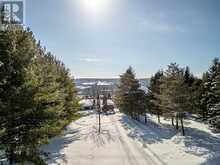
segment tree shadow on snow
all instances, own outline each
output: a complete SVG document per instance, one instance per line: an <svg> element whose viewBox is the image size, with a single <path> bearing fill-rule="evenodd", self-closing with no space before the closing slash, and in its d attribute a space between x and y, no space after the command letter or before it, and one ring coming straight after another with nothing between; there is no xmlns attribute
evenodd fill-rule
<svg viewBox="0 0 220 165"><path fill-rule="evenodd" d="M199 164L202 165L219 165L220 163L220 156L216 154L211 154L213 155L209 156L206 162Z"/></svg>
<svg viewBox="0 0 220 165"><path fill-rule="evenodd" d="M186 130L186 136L182 139L187 149L185 152L198 156L206 156L208 155L207 161L201 165L215 165L220 164L220 137L216 136L218 135L215 136L207 132L194 128L187 127Z"/></svg>
<svg viewBox="0 0 220 165"><path fill-rule="evenodd" d="M185 152L193 155L200 156L207 156L207 158L206 162L205 162L200 165L219 165L220 163L220 137L216 135L216 136L213 135L207 132L200 130L196 128L187 127L185 128L186 136L177 138L174 138L173 141L177 144L183 142L186 148ZM159 124L149 119L148 120L146 124L133 120L128 117L124 115L121 120L122 126L126 129L128 130L128 136L134 139L136 139L140 141L145 144L150 144L162 142L163 140L172 138L180 132L176 131L171 125L167 124Z"/></svg>
<svg viewBox="0 0 220 165"><path fill-rule="evenodd" d="M46 145L41 148L44 152L48 153L48 157L47 162L49 164L55 164L59 163L56 161L60 160L64 162L65 163L67 163L66 157L64 153L62 153L62 151L66 146L67 148L68 144L72 143L72 142L80 139L79 132L78 134L79 130L77 129L75 130L71 130L65 131L65 133L60 136L56 137L51 140L50 144Z"/></svg>
<svg viewBox="0 0 220 165"><path fill-rule="evenodd" d="M96 148L97 147L102 147L116 140L116 133L108 129L108 127L102 126L101 132L99 134L98 130L98 126L87 122L87 121L82 120L74 122L74 127L78 127L74 129L70 126L69 130L68 128L67 128L63 135L53 138L49 144L42 147L41 150L47 153L48 153L48 159L46 159L48 164L58 164L58 161L64 162L60 164L63 164L67 163L66 155L62 152L64 148L68 147L67 146L75 141L81 140L86 142L87 141L92 141ZM94 118L95 120L95 117L91 117Z"/></svg>
<svg viewBox="0 0 220 165"><path fill-rule="evenodd" d="M128 136L132 138L146 143L149 144L157 143L161 142L166 139L169 139L176 135L177 132L172 128L166 127L161 126L163 125L159 125L153 121L149 120L147 121L146 125L137 121L132 120L126 116L122 116L121 122L123 127L128 130Z"/></svg>
<svg viewBox="0 0 220 165"><path fill-rule="evenodd" d="M102 128L100 134L98 131L98 126L92 126L92 127L88 133L83 134L83 139L87 141L87 140L91 140L96 147L101 147L105 146L105 145L115 141L116 140L116 136L113 134L115 133L109 130L110 129Z"/></svg>

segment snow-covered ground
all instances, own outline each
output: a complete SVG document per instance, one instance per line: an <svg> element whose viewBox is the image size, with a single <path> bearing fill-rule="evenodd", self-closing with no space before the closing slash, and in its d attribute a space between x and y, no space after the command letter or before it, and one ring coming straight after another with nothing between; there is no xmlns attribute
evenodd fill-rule
<svg viewBox="0 0 220 165"><path fill-rule="evenodd" d="M80 100L79 103L81 107L92 107L93 105L93 100L91 99L82 99L84 100Z"/></svg>
<svg viewBox="0 0 220 165"><path fill-rule="evenodd" d="M215 134L211 132L207 125L201 122L196 121L192 119L188 119L184 121L186 136L181 136L181 131L175 131L171 125L170 119L164 119L162 116L160 125L157 124L157 117L153 115L148 115L149 122L146 128L153 131L151 132L154 134L151 139L155 139L155 135L158 139L157 142L150 143L149 140L150 139L148 135L144 137L148 140L144 140L151 145L147 145L156 153L160 156L160 158L169 164L176 164L176 162L180 162L177 164L190 164L195 165L199 164L204 165L220 165L220 134Z"/></svg>
<svg viewBox="0 0 220 165"><path fill-rule="evenodd" d="M69 125L63 136L55 138L52 141L49 145L43 147L43 150L51 153L48 162L51 165L60 164L75 165L73 164L82 165L161 165L202 165L208 164L215 165L220 164L220 136L209 131L206 125L195 121L189 120L185 120L186 130L186 136L184 137L178 132L169 126L170 122L161 118L161 124L157 125L155 116L149 116L148 122L146 125L132 120L119 112L114 115L101 115L102 125L102 129L100 135L98 132L98 116L95 114L91 114L76 121Z"/></svg>

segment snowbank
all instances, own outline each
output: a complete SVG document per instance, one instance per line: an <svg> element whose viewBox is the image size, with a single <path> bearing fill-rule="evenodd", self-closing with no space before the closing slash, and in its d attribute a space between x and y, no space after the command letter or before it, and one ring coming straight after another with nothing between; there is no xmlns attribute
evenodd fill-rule
<svg viewBox="0 0 220 165"><path fill-rule="evenodd" d="M148 93L148 88L145 86L140 86L139 90L140 89L144 91L144 92Z"/></svg>
<svg viewBox="0 0 220 165"><path fill-rule="evenodd" d="M114 84L110 82L105 82L99 81L97 83L98 86L112 86Z"/></svg>
<svg viewBox="0 0 220 165"><path fill-rule="evenodd" d="M92 88L89 86L76 86L76 88L82 90Z"/></svg>
<svg viewBox="0 0 220 165"><path fill-rule="evenodd" d="M108 101L107 99L107 105L111 105L115 106L114 102L113 101L109 99Z"/></svg>
<svg viewBox="0 0 220 165"><path fill-rule="evenodd" d="M81 107L85 108L86 107L92 107L93 105L93 101L90 99L84 99L80 101L79 100L79 105L80 103Z"/></svg>
<svg viewBox="0 0 220 165"><path fill-rule="evenodd" d="M91 86L96 84L96 82L85 82L83 83L82 84L82 85L87 86Z"/></svg>
<svg viewBox="0 0 220 165"><path fill-rule="evenodd" d="M132 126L129 131L128 135L141 142L163 161L165 164L174 165L178 164L179 165L219 165L220 159L220 134L216 134L212 133L206 124L196 121L192 119L184 120L186 136L182 136L180 131L176 131L171 125L171 119L165 119L161 116L161 124L157 124L157 116L153 115L148 115L148 123L146 124L141 123L134 121L128 120L137 126ZM141 120L144 121L144 119Z"/></svg>

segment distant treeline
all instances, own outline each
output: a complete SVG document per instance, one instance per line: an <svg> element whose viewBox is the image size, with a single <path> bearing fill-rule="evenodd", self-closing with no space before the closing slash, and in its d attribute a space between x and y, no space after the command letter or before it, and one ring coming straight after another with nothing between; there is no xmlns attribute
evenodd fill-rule
<svg viewBox="0 0 220 165"><path fill-rule="evenodd" d="M146 113L156 114L158 117L158 122L160 122L160 116L164 116L171 119L172 125L177 129L179 129L179 122L180 122L183 135L185 134L183 123L183 119L188 116L195 114L199 118L204 121L208 122L211 128L215 131L220 132L220 62L218 58L214 58L213 62L208 71L203 74L202 78L198 78L191 73L189 67L181 68L177 63L171 63L165 71L161 70L159 71L150 79L150 83L148 87L148 92L146 93L140 90L140 86L137 79L135 78L135 74L131 66L125 73L121 75L120 81L115 100L120 110L135 119L139 120L139 117L144 115L146 121Z"/></svg>
<svg viewBox="0 0 220 165"><path fill-rule="evenodd" d="M48 156L39 149L41 145L48 143L50 138L60 134L62 129L70 122L77 117L76 112L78 108L78 102L76 98L76 93L74 81L70 76L70 72L61 61L57 60L55 56L45 50L35 39L32 32L28 29L25 30L21 27L14 27L8 26L4 31L0 31L0 160L6 158L10 164L36 164L41 165L46 164L45 160Z"/></svg>

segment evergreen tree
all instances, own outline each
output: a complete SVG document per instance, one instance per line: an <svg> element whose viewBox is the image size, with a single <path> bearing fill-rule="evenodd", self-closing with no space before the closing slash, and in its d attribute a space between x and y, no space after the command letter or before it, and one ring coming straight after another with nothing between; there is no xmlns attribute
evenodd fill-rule
<svg viewBox="0 0 220 165"><path fill-rule="evenodd" d="M185 116L185 112L189 111L190 103L190 96L189 87L186 85L184 77L184 70L181 68L175 63L171 63L165 73L163 81L160 88L161 92L158 98L159 99L161 100L161 107L164 111L164 113L170 115L170 117L171 117L175 116L176 120L176 129L179 129L179 124L178 122L180 119L183 136L185 134L184 129L183 123L183 119ZM172 122L173 125L173 118Z"/></svg>
<svg viewBox="0 0 220 165"><path fill-rule="evenodd" d="M150 79L150 83L148 87L147 99L147 103L148 111L151 113L153 113L157 115L158 117L158 122L160 122L160 115L162 115L162 109L160 109L160 99L159 101L158 97L160 94L160 86L162 83L163 75L163 71L159 71Z"/></svg>
<svg viewBox="0 0 220 165"><path fill-rule="evenodd" d="M143 114L146 110L146 99L144 91L140 90L140 86L138 81L135 77L135 75L133 70L130 66L123 75L120 76L120 80L116 96L116 103L118 106L121 112L122 112L132 117L133 118L138 120L139 119L139 115Z"/></svg>
<svg viewBox="0 0 220 165"><path fill-rule="evenodd" d="M190 67L189 69L188 65L185 69L184 74L184 82L190 87L191 87L195 79L193 75L190 71Z"/></svg>
<svg viewBox="0 0 220 165"><path fill-rule="evenodd" d="M9 26L6 30L0 32L0 114L0 147L5 151L5 155L10 164L20 163L23 164L27 163L42 164L46 164L42 158L43 153L39 150L40 146L48 142L49 138L59 134L64 126L69 123L75 114L77 107L77 100L75 96L76 92L73 81L69 76L69 72L62 63L58 60L50 53L45 53L45 49L41 48L40 44L37 44L32 33L29 29L25 30L20 27L13 27Z"/></svg>
<svg viewBox="0 0 220 165"><path fill-rule="evenodd" d="M208 75L208 81L204 84L205 86L206 91L207 95L206 94L207 98L207 109L209 109L212 105L213 104L216 102L216 98L214 94L213 82L217 75L217 73L220 67L220 63L218 58L215 58L213 61L213 63L211 67L209 68Z"/></svg>
<svg viewBox="0 0 220 165"><path fill-rule="evenodd" d="M203 113L204 120L205 119L211 118L210 117L208 112L211 107L212 109L213 103L214 105L217 101L217 98L215 94L215 90L214 85L215 87L215 82L213 83L217 75L218 71L220 68L220 63L218 58L215 58L213 61L213 62L208 71L209 72L204 73L202 81L203 81L203 83L202 90L203 88L201 102Z"/></svg>
<svg viewBox="0 0 220 165"><path fill-rule="evenodd" d="M27 116L31 115L28 110L30 109L34 102L33 98L31 94L31 83L30 85L31 77L30 80L27 76L28 72L30 72L31 64L34 58L37 53L37 49L34 44L32 33L28 31L26 32L22 31L22 29L12 29L1 32L0 54L1 62L3 63L2 68L0 71L1 78L0 80L1 96L1 100L3 104L0 109L2 121L1 119L1 127L4 131L1 135L0 140L3 145L6 152L6 155L10 163L10 164L15 163L19 159L23 159L23 151L27 144L29 139L24 138L31 138L27 136L26 131L32 124L29 125L29 120Z"/></svg>
<svg viewBox="0 0 220 165"><path fill-rule="evenodd" d="M136 102L137 112L139 117L140 115L145 117L145 124L147 121L146 111L147 109L147 104L146 102L147 96L145 92L146 91L144 91L140 89L138 89L135 95Z"/></svg>
<svg viewBox="0 0 220 165"><path fill-rule="evenodd" d="M190 71L189 67L188 66L185 68L184 75L184 82L188 87L189 92L190 90L190 97L189 95L191 102L191 111L192 113L201 114L203 115L203 118L205 118L205 113L203 113L203 107L201 101L202 97L203 87L202 80L198 78L194 77L194 76Z"/></svg>
<svg viewBox="0 0 220 165"><path fill-rule="evenodd" d="M207 120L208 108L208 103L209 99L208 95L209 95L210 84L208 81L209 81L208 78L208 72L206 72L203 74L201 87L202 91L202 96L200 100L202 113L203 119L204 121Z"/></svg>
<svg viewBox="0 0 220 165"><path fill-rule="evenodd" d="M214 100L212 100L212 104L210 106L209 104L209 109L208 113L209 121L210 125L215 129L215 131L219 132L220 130L220 68L219 68L216 75L215 76L215 77L212 82L211 87L211 88L213 92L212 94L212 98L214 98Z"/></svg>
<svg viewBox="0 0 220 165"><path fill-rule="evenodd" d="M206 115L205 116L205 112L201 101L202 97L203 89L203 81L201 79L197 78L195 78L191 88L190 87L191 98L190 98L192 102L192 112L196 114L200 114L203 118L204 119Z"/></svg>

